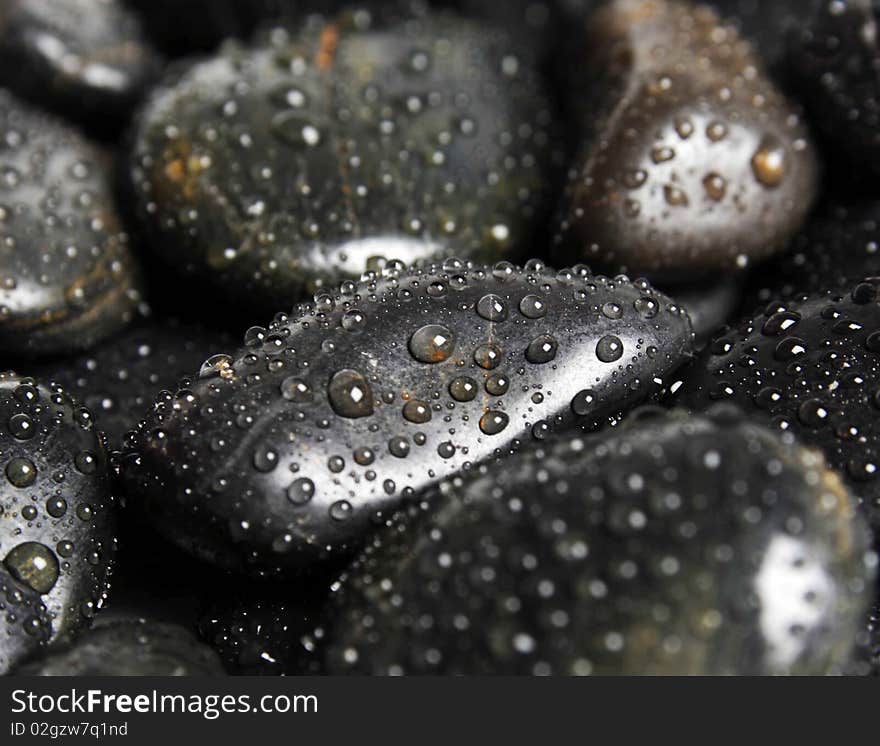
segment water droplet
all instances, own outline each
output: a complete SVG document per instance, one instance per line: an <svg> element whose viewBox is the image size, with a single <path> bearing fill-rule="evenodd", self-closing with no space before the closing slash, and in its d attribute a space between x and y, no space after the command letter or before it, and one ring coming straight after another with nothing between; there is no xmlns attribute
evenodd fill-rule
<svg viewBox="0 0 880 746"><path fill-rule="evenodd" d="M674 149L664 146L657 146L652 149L651 156L654 163L658 164L670 161L674 159L676 154Z"/></svg>
<svg viewBox="0 0 880 746"><path fill-rule="evenodd" d="M558 342L553 336L544 334L537 337L530 342L526 350L525 355L526 359L531 363L536 364L544 364L553 360L556 356L558 348Z"/></svg>
<svg viewBox="0 0 880 746"><path fill-rule="evenodd" d="M596 393L591 389L586 389L577 393L573 398L571 402L571 408L574 413L579 416L585 416L591 413L596 402Z"/></svg>
<svg viewBox="0 0 880 746"><path fill-rule="evenodd" d="M667 204L674 207L689 205L689 199L687 193L680 188L673 185L668 184L664 186L664 198Z"/></svg>
<svg viewBox="0 0 880 746"><path fill-rule="evenodd" d="M432 364L442 362L449 358L454 350L456 340L452 332L444 326L436 325L427 325L414 332L409 341L409 349L413 357L420 362Z"/></svg>
<svg viewBox="0 0 880 746"><path fill-rule="evenodd" d="M623 344L617 336L613 335L606 335L601 338L597 344L596 349L596 356L601 362L610 363L619 360L623 354Z"/></svg>
<svg viewBox="0 0 880 746"><path fill-rule="evenodd" d="M715 172L711 172L704 177L703 184L706 194L712 201L719 201L723 199L726 193L727 184L725 179Z"/></svg>
<svg viewBox="0 0 880 746"><path fill-rule="evenodd" d="M289 377L284 379L280 385L280 390L284 399L298 403L306 403L312 401L313 397L313 393L309 385L301 379L296 377Z"/></svg>
<svg viewBox="0 0 880 746"><path fill-rule="evenodd" d="M798 410L798 418L801 423L808 427L815 428L822 426L827 422L830 413L824 404L820 401L816 399L809 399L801 404Z"/></svg>
<svg viewBox="0 0 880 746"><path fill-rule="evenodd" d="M95 454L89 451L80 451L74 458L74 466L79 472L85 475L90 475L95 473L98 467L97 458Z"/></svg>
<svg viewBox="0 0 880 746"><path fill-rule="evenodd" d="M505 374L495 374L486 378L485 385L486 391L493 396L502 396L508 392L510 380Z"/></svg>
<svg viewBox="0 0 880 746"><path fill-rule="evenodd" d="M288 499L295 505L303 505L307 503L314 497L315 491L315 486L312 480L305 477L294 480L288 487L287 492Z"/></svg>
<svg viewBox="0 0 880 746"><path fill-rule="evenodd" d="M59 565L57 557L49 548L39 542L25 542L13 548L6 556L4 564L11 575L40 594L49 593L59 578Z"/></svg>
<svg viewBox="0 0 880 746"><path fill-rule="evenodd" d="M473 379L466 376L462 376L454 379L449 386L449 392L453 399L460 402L466 402L474 399L478 390L478 383Z"/></svg>
<svg viewBox="0 0 880 746"><path fill-rule="evenodd" d="M794 327L801 318L800 314L794 312L784 311L780 311L771 315L764 323L762 327L762 333L766 336L780 336Z"/></svg>
<svg viewBox="0 0 880 746"><path fill-rule="evenodd" d="M601 309L602 313L606 318L613 319L620 319L622 316L622 309L620 305L614 302L609 302L604 304L603 304Z"/></svg>
<svg viewBox="0 0 880 746"><path fill-rule="evenodd" d="M328 386L328 398L332 408L338 415L348 418L359 418L372 415L374 410L372 392L369 385L363 375L356 370L348 369L343 369L333 375Z"/></svg>
<svg viewBox="0 0 880 746"><path fill-rule="evenodd" d="M643 318L650 319L655 317L659 311L660 305L654 298L643 296L632 302L635 309Z"/></svg>
<svg viewBox="0 0 880 746"><path fill-rule="evenodd" d="M351 504L345 500L339 500L332 504L329 509L329 514L331 518L337 521L343 521L347 519L351 516L353 510Z"/></svg>
<svg viewBox="0 0 880 746"><path fill-rule="evenodd" d="M8 425L9 432L18 440L26 440L32 438L36 431L34 421L26 414L22 413L14 414L9 420Z"/></svg>
<svg viewBox="0 0 880 746"><path fill-rule="evenodd" d="M403 458L407 457L410 451L410 444L406 438L398 436L389 440L388 447L389 452L394 456L398 458Z"/></svg>
<svg viewBox="0 0 880 746"><path fill-rule="evenodd" d="M522 315L528 318L533 319L541 318L545 316L547 311L545 302L539 297L535 295L527 295L520 301L519 308Z"/></svg>
<svg viewBox="0 0 880 746"><path fill-rule="evenodd" d="M18 488L24 488L30 486L35 481L37 472L35 465L29 459L18 457L10 460L7 465L5 471L8 481L14 486Z"/></svg>
<svg viewBox="0 0 880 746"><path fill-rule="evenodd" d="M346 331L353 332L357 332L362 330L366 326L367 320L366 314L359 310L354 309L345 313L341 320L341 325Z"/></svg>
<svg viewBox="0 0 880 746"><path fill-rule="evenodd" d="M275 449L268 445L259 446L253 453L252 462L255 469L260 472L265 473L273 471L276 467L278 463L278 454Z"/></svg>
<svg viewBox="0 0 880 746"><path fill-rule="evenodd" d="M219 376L225 380L229 380L234 377L235 373L232 365L233 361L232 357L226 354L217 354L205 361L201 367L198 375L199 379L207 379Z"/></svg>
<svg viewBox="0 0 880 746"><path fill-rule="evenodd" d="M501 362L503 353L500 347L493 343L487 343L477 347L474 353L474 360L476 364L485 369L490 370L496 368Z"/></svg>
<svg viewBox="0 0 880 746"><path fill-rule="evenodd" d="M415 424L424 424L431 420L432 415L430 405L424 401L414 400L410 400L403 406L403 415L406 420Z"/></svg>
<svg viewBox="0 0 880 746"><path fill-rule="evenodd" d="M488 435L493 435L501 432L508 426L509 418L506 413L499 411L489 410L482 415L479 422L480 431Z"/></svg>
<svg viewBox="0 0 880 746"><path fill-rule="evenodd" d="M322 141L322 133L312 122L295 112L282 112L275 116L270 125L272 131L278 139L288 145L296 147L317 147Z"/></svg>
<svg viewBox="0 0 880 746"><path fill-rule="evenodd" d="M787 165L785 147L774 137L767 136L762 140L761 145L752 158L751 163L754 175L758 182L767 187L771 188L779 186L785 177Z"/></svg>
<svg viewBox="0 0 880 746"><path fill-rule="evenodd" d="M448 459L454 456L456 450L455 445L448 441L444 441L438 445L437 449L437 453L442 457L440 458Z"/></svg>
<svg viewBox="0 0 880 746"><path fill-rule="evenodd" d="M777 345L774 351L774 358L781 362L786 362L797 358L806 353L806 344L802 339L795 337L789 337L780 341Z"/></svg>
<svg viewBox="0 0 880 746"><path fill-rule="evenodd" d="M59 518L65 516L67 509L67 501L62 497L55 497L47 500L46 505L47 514L54 518Z"/></svg>
<svg viewBox="0 0 880 746"><path fill-rule="evenodd" d="M478 314L483 318L489 321L496 322L501 322L508 318L508 309L507 305L502 298L494 294L488 294L479 299L476 306Z"/></svg>

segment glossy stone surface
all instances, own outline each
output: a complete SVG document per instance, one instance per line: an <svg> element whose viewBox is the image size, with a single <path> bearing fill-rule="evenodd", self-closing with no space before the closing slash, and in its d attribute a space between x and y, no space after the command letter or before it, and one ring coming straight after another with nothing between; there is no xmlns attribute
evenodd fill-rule
<svg viewBox="0 0 880 746"><path fill-rule="evenodd" d="M38 593L19 583L0 566L0 675L5 675L11 672L21 661L34 654L47 644L51 631L51 621Z"/></svg>
<svg viewBox="0 0 880 746"><path fill-rule="evenodd" d="M656 410L611 434L545 444L451 482L390 523L341 581L326 660L331 673L408 674L820 674L838 671L846 664L866 608L876 557L867 551L866 531L851 497L836 474L824 469L821 454L802 449L747 421L736 410L699 417Z"/></svg>
<svg viewBox="0 0 880 746"><path fill-rule="evenodd" d="M490 261L525 251L552 188L546 173L554 158L551 113L529 54L521 54L505 34L448 15L422 15L406 23L352 10L333 18L311 16L293 31L275 27L251 49L232 47L191 67L153 93L140 121L131 160L131 175L142 219L152 238L151 247L176 269L203 278L242 303L275 311L328 282L355 276L395 258L409 263L458 255Z"/></svg>
<svg viewBox="0 0 880 746"><path fill-rule="evenodd" d="M153 320L126 330L87 352L72 358L65 358L26 368L35 377L60 384L67 392L93 413L97 427L106 435L110 449L120 449L126 432L134 429L160 391L181 388L176 384L199 369L203 361L215 354L234 347L230 337L196 325L181 324L171 320Z"/></svg>
<svg viewBox="0 0 880 746"><path fill-rule="evenodd" d="M859 499L874 528L880 528L880 436L877 425L880 404L880 305L877 281L851 284L848 288L810 296L806 299L770 303L765 311L742 323L740 327L718 337L683 375L684 383L678 390L676 401L699 411L720 400L732 401L742 407L753 420L796 435L803 443L823 450L830 466L837 469Z"/></svg>
<svg viewBox="0 0 880 746"><path fill-rule="evenodd" d="M505 262L489 268L450 259L445 265L415 270L392 270L317 296L314 303L247 332L243 349L207 360L190 388L159 399L121 461L122 475L129 504L140 507L156 528L190 551L213 562L261 574L277 574L350 555L382 517L416 489L558 429L580 426L590 429L618 419L621 412L658 390L691 350L691 326L684 312L644 282L593 276L584 268L556 272L532 261L523 270Z"/></svg>
<svg viewBox="0 0 880 746"><path fill-rule="evenodd" d="M180 626L141 620L126 622L117 622L99 625L86 633L70 647L50 653L18 669L16 674L34 676L219 676L225 673L215 653L197 641L191 633Z"/></svg>
<svg viewBox="0 0 880 746"><path fill-rule="evenodd" d="M41 596L52 620L52 641L71 637L87 626L105 600L115 546L114 531L115 520L105 448L88 411L74 404L68 395L55 385L37 384L34 380L7 373L0 375L0 561L8 573Z"/></svg>
<svg viewBox="0 0 880 746"><path fill-rule="evenodd" d="M803 7L804 28L794 35L791 46L796 89L809 108L811 119L830 147L829 166L839 166L839 156L844 156L849 167L843 167L848 180L859 175L870 177L880 173L880 83L877 73L880 62L880 46L877 29L878 5L874 0L814 0Z"/></svg>
<svg viewBox="0 0 880 746"><path fill-rule="evenodd" d="M48 355L84 349L126 325L134 316L141 302L138 269L116 211L107 178L105 155L86 142L76 131L18 101L10 94L0 89L0 347L6 355Z"/></svg>
<svg viewBox="0 0 880 746"><path fill-rule="evenodd" d="M22 96L59 112L63 116L83 121L100 133L109 133L126 121L145 87L158 73L159 59L145 39L137 16L120 0L5 0L0 11L0 84L13 89Z"/></svg>
<svg viewBox="0 0 880 746"><path fill-rule="evenodd" d="M780 250L802 223L817 189L817 161L799 110L780 93L766 77L750 46L708 8L671 0L613 0L590 17L581 33L580 58L572 69L586 71L571 82L570 97L581 103L582 146L570 169L553 254L556 264L584 261L608 270L635 273L679 283L703 273L741 271Z"/></svg>

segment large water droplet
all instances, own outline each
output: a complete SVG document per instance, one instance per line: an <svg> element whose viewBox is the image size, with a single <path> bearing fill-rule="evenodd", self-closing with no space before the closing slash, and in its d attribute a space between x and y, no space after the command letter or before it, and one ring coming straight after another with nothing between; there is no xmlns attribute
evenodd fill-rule
<svg viewBox="0 0 880 746"><path fill-rule="evenodd" d="M424 401L412 400L406 403L403 408L403 415L406 420L415 424L424 424L431 420L432 415L430 405Z"/></svg>
<svg viewBox="0 0 880 746"><path fill-rule="evenodd" d="M482 415L479 422L480 431L488 435L493 435L502 432L507 426L509 421L509 417L506 413L499 411L489 410Z"/></svg>
<svg viewBox="0 0 880 746"><path fill-rule="evenodd" d="M8 428L10 433L18 440L26 440L32 438L36 431L36 427L32 419L27 414L19 413L12 416L8 422Z"/></svg>
<svg viewBox="0 0 880 746"><path fill-rule="evenodd" d="M530 342L526 350L525 355L526 359L531 363L536 364L544 364L553 360L556 356L558 348L558 342L553 336L544 334L537 337Z"/></svg>
<svg viewBox="0 0 880 746"><path fill-rule="evenodd" d="M503 299L497 295L493 294L486 294L477 303L477 311L480 316L489 321L498 322L504 321L508 316L508 310L507 305Z"/></svg>
<svg viewBox="0 0 880 746"><path fill-rule="evenodd" d="M49 548L39 542L25 542L13 548L6 556L4 563L11 575L40 594L48 593L54 587L59 575L59 565L57 557Z"/></svg>
<svg viewBox="0 0 880 746"><path fill-rule="evenodd" d="M355 370L349 369L343 369L333 375L328 386L328 399L333 409L338 415L348 418L359 418L373 415L373 398L370 386L362 374Z"/></svg>
<svg viewBox="0 0 880 746"><path fill-rule="evenodd" d="M619 360L623 354L623 344L617 336L613 335L606 335L601 338L597 344L596 349L596 356L601 362L610 363Z"/></svg>
<svg viewBox="0 0 880 746"><path fill-rule="evenodd" d="M519 309L521 314L528 318L533 319L541 318L545 316L547 311L545 302L539 297L535 295L527 295L520 300Z"/></svg>
<svg viewBox="0 0 880 746"><path fill-rule="evenodd" d="M294 505L303 505L307 503L314 497L315 491L315 485L311 479L304 477L295 480L290 484L287 490L287 497Z"/></svg>
<svg viewBox="0 0 880 746"><path fill-rule="evenodd" d="M455 348L455 338L452 332L444 326L438 325L426 325L415 332L411 337L409 343L409 350L415 359L424 363L437 363L442 362L449 358Z"/></svg>
<svg viewBox="0 0 880 746"><path fill-rule="evenodd" d="M343 521L349 518L353 510L351 504L345 500L340 500L335 502L330 506L329 511L330 517L337 521Z"/></svg>
<svg viewBox="0 0 880 746"><path fill-rule="evenodd" d="M591 389L586 389L577 393L573 398L571 404L571 408L574 413L579 416L585 416L591 413L596 401L596 393Z"/></svg>
<svg viewBox="0 0 880 746"><path fill-rule="evenodd" d="M759 148L755 153L751 161L754 177L764 186L771 188L779 186L785 177L787 165L785 148L779 140L769 135L763 139Z"/></svg>
<svg viewBox="0 0 880 746"><path fill-rule="evenodd" d="M456 378L450 383L449 388L450 395L457 401L462 402L470 401L474 399L478 390L478 383L473 379L466 376L461 376Z"/></svg>
<svg viewBox="0 0 880 746"><path fill-rule="evenodd" d="M7 465L5 471L8 481L14 486L18 488L24 488L30 486L35 481L37 472L36 468L32 461L25 458L17 457L10 460Z"/></svg>
<svg viewBox="0 0 880 746"><path fill-rule="evenodd" d="M478 346L474 353L474 360L476 364L485 369L493 369L501 363L503 353L500 347L493 343L488 343Z"/></svg>

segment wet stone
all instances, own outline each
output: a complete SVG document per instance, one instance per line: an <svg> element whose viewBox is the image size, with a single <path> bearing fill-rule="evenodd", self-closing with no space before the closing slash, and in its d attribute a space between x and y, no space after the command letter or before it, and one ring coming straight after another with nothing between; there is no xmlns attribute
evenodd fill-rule
<svg viewBox="0 0 880 746"><path fill-rule="evenodd" d="M51 620L38 592L16 581L4 568L0 567L0 675L10 674L20 662L36 653L46 646L51 633Z"/></svg>
<svg viewBox="0 0 880 746"><path fill-rule="evenodd" d="M0 374L0 423L24 415L32 422L33 435L23 440L15 436L17 431L0 426L0 463L5 468L0 487L0 566L22 585L40 596L51 621L52 642L70 638L91 624L92 618L105 601L115 548L115 504L111 493L108 459L102 437L89 418L76 415L82 411L59 384L47 384L7 373Z"/></svg>
<svg viewBox="0 0 880 746"><path fill-rule="evenodd" d="M275 317L262 331L248 330L243 345L190 381L183 405L161 394L125 447L118 464L126 500L167 538L203 559L260 577L277 577L299 569L343 561L414 491L555 430L599 428L658 391L691 351L691 329L686 314L645 282L591 275L584 267L558 273L533 260L521 268L508 263L486 266L454 259L410 270L392 267L318 295L316 301ZM363 320L355 335L346 330L341 321L356 308ZM578 394L589 387L596 398L589 409L571 405ZM591 314L582 298L614 312ZM639 310L639 299L653 304L651 314ZM500 307L507 309L507 319L500 322Z"/></svg>
<svg viewBox="0 0 880 746"><path fill-rule="evenodd" d="M862 285L877 286L875 281L852 283L849 288L812 294L796 301L773 301L760 313L718 336L683 375L683 384L677 388L674 400L699 412L720 399L740 405L756 421L795 435L802 443L820 449L861 500L861 506L875 528L880 525L880 443L875 425L877 407L874 396L880 388L880 361L870 339L880 328L880 305L876 298L864 304L859 289Z"/></svg>
<svg viewBox="0 0 880 746"><path fill-rule="evenodd" d="M658 281L679 282L717 271L740 272L782 250L804 220L817 190L817 159L800 112L767 77L752 47L709 8L675 0L613 0L595 12L584 25L575 69L595 69L598 80L579 74L570 84L573 100L582 102L583 138L579 157L572 168L552 253L557 263L583 261L612 272L640 273Z"/></svg>
<svg viewBox="0 0 880 746"><path fill-rule="evenodd" d="M15 99L12 94L0 90L0 136L6 143L0 149L0 346L8 356L36 357L77 351L89 347L128 324L143 309L138 266L116 210L109 181L107 156L69 127Z"/></svg>
<svg viewBox="0 0 880 746"><path fill-rule="evenodd" d="M98 135L113 135L125 124L146 87L159 73L159 58L146 39L137 16L120 0L7 0L0 14L0 83L37 104L83 123Z"/></svg>
<svg viewBox="0 0 880 746"><path fill-rule="evenodd" d="M404 12L389 5L326 16L301 13L291 23L268 28L248 48L231 43L154 90L139 119L128 171L150 247L172 268L203 279L222 296L243 305L274 311L317 290L399 260L410 264L456 255L490 262L523 252L554 196L548 172L561 164L561 151L551 108L533 58L521 53L509 34L446 12L429 12L417 3ZM438 285L429 292L449 292Z"/></svg>
<svg viewBox="0 0 880 746"><path fill-rule="evenodd" d="M324 660L327 672L369 674L647 675L826 674L844 672L871 601L875 569L864 521L855 508L855 498L817 452L798 446L792 438L748 422L736 409L717 410L702 416L650 408L609 433L563 439L531 447L421 493L378 534L345 574L331 600Z"/></svg>

